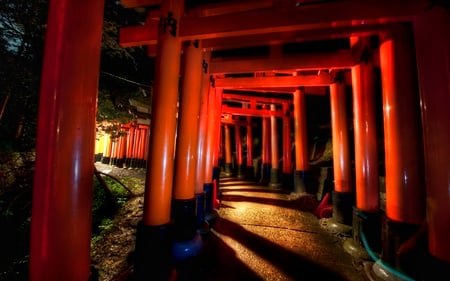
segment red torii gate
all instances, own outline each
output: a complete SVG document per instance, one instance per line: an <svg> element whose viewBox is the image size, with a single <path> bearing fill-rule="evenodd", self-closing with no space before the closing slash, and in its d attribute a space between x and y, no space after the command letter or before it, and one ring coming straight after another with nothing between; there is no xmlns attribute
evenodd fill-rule
<svg viewBox="0 0 450 281"><path fill-rule="evenodd" d="M103 10L103 1L92 1L88 3L72 0L50 1L49 15L40 99L31 231L30 268L30 280L54 281L67 280L72 281L87 280L90 275L90 217L93 176L93 166L95 131L95 115ZM324 19L331 21L352 18L357 12L361 17L378 14L385 18L415 14L413 25L415 35L424 124L424 135L427 193L428 206L427 215L429 251L436 260L435 269L447 272L450 261L449 225L450 217L448 189L448 182L450 127L441 120L450 120L448 76L449 62L441 59L449 55L450 38L442 35L450 33L450 19L448 10L442 7L435 7L424 13L420 1L413 1L408 5L395 1L377 1L384 5L370 3L369 8L362 3L339 9L350 13L336 13L336 3L329 5L330 9L319 17L315 14L305 20ZM212 25L205 25L205 20L193 21L185 24L187 32L192 25L202 34L207 34ZM146 217L145 222L164 223L163 217ZM158 44L169 48L179 42L163 42L158 39ZM235 27L236 32L243 27L242 22L229 20L239 25ZM163 142L164 153L170 153L170 148ZM389 45L385 45L383 52L390 55ZM245 32L256 28L253 21ZM170 56L179 58L174 53L169 50ZM316 22L307 22L315 26L321 25ZM402 215L392 210L394 216ZM441 44L429 44L432 40ZM384 10L376 9L386 5ZM297 14L292 18L301 19ZM158 57L163 57L164 53L159 53ZM275 25L274 20L267 23Z"/></svg>

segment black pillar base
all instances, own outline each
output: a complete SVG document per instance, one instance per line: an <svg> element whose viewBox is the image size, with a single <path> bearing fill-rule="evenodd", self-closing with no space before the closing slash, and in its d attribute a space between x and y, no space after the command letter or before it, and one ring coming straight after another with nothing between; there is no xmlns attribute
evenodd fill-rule
<svg viewBox="0 0 450 281"><path fill-rule="evenodd" d="M262 164L261 176L260 183L263 184L268 184L270 180L270 175L271 165L269 164Z"/></svg>
<svg viewBox="0 0 450 281"><path fill-rule="evenodd" d="M173 236L173 228L171 224L156 226L148 226L141 222L137 225L135 253L135 260L133 276L133 280L139 281L142 280L152 280L165 281L169 280L173 266L172 252Z"/></svg>
<svg viewBox="0 0 450 281"><path fill-rule="evenodd" d="M255 174L254 167L252 166L246 166L246 168L245 175L246 179L250 180L254 180L255 178Z"/></svg>
<svg viewBox="0 0 450 281"><path fill-rule="evenodd" d="M345 250L355 258L363 260L370 260L372 255L379 255L381 248L381 214L377 212L375 213L366 212L354 208L353 211L352 234L352 238L345 241L343 246Z"/></svg>
<svg viewBox="0 0 450 281"><path fill-rule="evenodd" d="M102 164L109 164L111 159L110 157L103 157L101 161Z"/></svg>
<svg viewBox="0 0 450 281"><path fill-rule="evenodd" d="M332 197L333 213L332 218L338 223L351 226L353 219L353 208L355 200L355 194L352 192L340 192L332 191Z"/></svg>
<svg viewBox="0 0 450 281"><path fill-rule="evenodd" d="M244 172L244 168L246 168L242 165L237 165L237 172L236 174L237 178L242 179L246 177Z"/></svg>
<svg viewBox="0 0 450 281"><path fill-rule="evenodd" d="M205 215L212 212L214 204L213 205L214 196L213 191L214 193L214 184L212 183L206 183L204 184L205 200Z"/></svg>
<svg viewBox="0 0 450 281"><path fill-rule="evenodd" d="M230 163L226 163L224 164L224 168L223 175L226 177L228 177L232 176L233 172L232 174L232 164Z"/></svg>
<svg viewBox="0 0 450 281"><path fill-rule="evenodd" d="M195 212L196 216L196 223L197 227L201 227L204 223L205 219L205 192L201 192L203 193L199 193L195 194L196 200L196 208Z"/></svg>
<svg viewBox="0 0 450 281"><path fill-rule="evenodd" d="M270 172L270 179L269 186L273 188L279 188L283 185L282 184L280 177L280 170L278 169L271 169Z"/></svg>
<svg viewBox="0 0 450 281"><path fill-rule="evenodd" d="M307 192L306 185L304 179L304 173L306 172L297 170L295 171L294 172L294 177L293 182L294 180L293 192L297 194L306 194Z"/></svg>
<svg viewBox="0 0 450 281"><path fill-rule="evenodd" d="M196 208L196 204L195 197L191 199L184 200L178 199L173 199L171 207L171 217L174 223L173 225L174 233L174 241L184 241L191 240L194 236L196 232L196 217L195 212Z"/></svg>
<svg viewBox="0 0 450 281"><path fill-rule="evenodd" d="M103 153L97 153L96 155L95 153L94 162L101 162L103 155Z"/></svg>
<svg viewBox="0 0 450 281"><path fill-rule="evenodd" d="M402 222L394 221L384 216L382 219L382 233L381 260L372 267L377 276L385 274L383 265L387 265L394 270L388 270L386 274L399 275L405 275L415 280L428 280L430 273L426 262L429 260L428 247L428 240L425 232L419 236L421 225L411 224Z"/></svg>
<svg viewBox="0 0 450 281"><path fill-rule="evenodd" d="M283 173L282 176L282 184L284 189L289 190L293 190L294 184L294 177L292 173L288 174L287 173Z"/></svg>

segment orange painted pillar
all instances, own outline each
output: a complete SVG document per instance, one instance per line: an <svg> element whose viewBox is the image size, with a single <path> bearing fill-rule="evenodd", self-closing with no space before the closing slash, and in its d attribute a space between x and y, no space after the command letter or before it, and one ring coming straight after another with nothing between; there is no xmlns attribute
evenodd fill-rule
<svg viewBox="0 0 450 281"><path fill-rule="evenodd" d="M139 169L140 168L144 168L145 166L145 149L146 143L145 145L146 140L147 130L147 126L143 125L139 125L139 154L137 164Z"/></svg>
<svg viewBox="0 0 450 281"><path fill-rule="evenodd" d="M410 275L414 275L416 270L421 267L417 264L411 264L407 253L398 254L398 249L405 243L419 230L420 226L425 220L425 198L423 154L419 99L413 38L410 25L404 25L398 24L380 38L380 63L382 79L383 107L385 148L386 188L386 217L383 223L382 260L401 271Z"/></svg>
<svg viewBox="0 0 450 281"><path fill-rule="evenodd" d="M103 156L104 138L104 136L100 133L98 134L96 134L95 151L94 162L101 162L101 160Z"/></svg>
<svg viewBox="0 0 450 281"><path fill-rule="evenodd" d="M213 197L212 195L213 207L214 209L218 209L220 206L219 201L221 197L220 188L220 155L223 151L221 143L222 135L221 125L222 107L222 98L223 88L218 88L214 91L211 92L216 95L214 95L214 104L215 102L214 110L215 118L213 118L213 122L211 125L211 130L213 134L213 138L211 143L213 143L213 169L212 173L213 181ZM213 218L217 215L216 212L212 212L212 216Z"/></svg>
<svg viewBox="0 0 450 281"><path fill-rule="evenodd" d="M136 127L134 133L133 153L133 155L131 163L131 168L137 168L139 167L138 163L139 159L139 153L141 141L140 134L141 128L140 130L139 125L136 125Z"/></svg>
<svg viewBox="0 0 450 281"><path fill-rule="evenodd" d="M85 1L62 0L49 2L49 8L40 93L35 166L32 203L29 280L34 281L71 281L88 280L90 276L91 217L93 186L96 111L104 1L90 1L87 5Z"/></svg>
<svg viewBox="0 0 450 281"><path fill-rule="evenodd" d="M331 116L332 136L333 158L334 184L334 189L332 194L333 208L333 220L344 225L351 225L354 201L354 196L353 187L351 181L351 167L349 147L346 102L346 98L345 83L337 82L330 85L330 96Z"/></svg>
<svg viewBox="0 0 450 281"><path fill-rule="evenodd" d="M150 127L147 125L145 125L144 143L144 152L143 159L142 168L146 169L147 167L148 158L149 150L149 145L150 131Z"/></svg>
<svg viewBox="0 0 450 281"><path fill-rule="evenodd" d="M171 207L174 164L175 141L177 121L178 84L180 72L181 40L179 36L179 25L184 9L182 0L170 0L161 2L160 13L161 11L155 67L154 91L152 101L151 134L145 188L143 212L143 219L138 226L136 240L136 250L135 275L138 280L155 279L167 280L172 269L170 265L172 249L171 232Z"/></svg>
<svg viewBox="0 0 450 281"><path fill-rule="evenodd" d="M125 164L127 168L131 168L132 161L133 157L134 139L135 133L135 127L132 123L128 132L127 139L127 148L126 159Z"/></svg>
<svg viewBox="0 0 450 281"><path fill-rule="evenodd" d="M209 89L208 100L208 115L207 134L207 138L205 152L205 175L204 184L213 184L214 179L218 179L220 174L219 155L219 146L221 146L221 140L220 133L221 129L220 120L220 112L221 108L218 105L218 99L219 95L221 96L222 92L222 88L215 88L210 85ZM217 170L217 174L213 173Z"/></svg>
<svg viewBox="0 0 450 281"><path fill-rule="evenodd" d="M217 152L216 147L220 141L219 139L216 139L217 135L217 131L220 131L220 122L218 126L216 123L217 117L216 117L218 108L216 102L217 91L220 92L222 90L213 88L208 82L208 101L207 108L208 114L206 127L207 125L206 139L204 149L204 171L203 188L205 199L205 221L209 221L212 217L209 215L213 213L214 204L214 170L216 167L220 170L219 166L215 161Z"/></svg>
<svg viewBox="0 0 450 281"><path fill-rule="evenodd" d="M270 116L270 132L271 154L271 162L270 177L269 186L277 188L281 186L280 174L281 174L279 162L279 144L278 125L277 120L275 116ZM271 104L270 107L271 110L274 114L276 112L277 108L275 104Z"/></svg>
<svg viewBox="0 0 450 281"><path fill-rule="evenodd" d="M306 121L306 113L305 92L302 86L293 93L294 111L294 120L295 142L295 160L294 183L294 192L299 193L307 193L307 187L305 181L306 174L309 169L309 164L308 141Z"/></svg>
<svg viewBox="0 0 450 281"><path fill-rule="evenodd" d="M133 131L133 140L131 152L130 168L135 168L137 167L138 151L140 138L139 140L139 126L136 124Z"/></svg>
<svg viewBox="0 0 450 281"><path fill-rule="evenodd" d="M450 223L450 195L448 191L450 186L450 179L449 175L450 167L450 122L450 89L449 85L450 77L450 61L446 59L450 57L450 11L443 6L435 5L436 6L416 19L414 23L414 32L420 89L422 120L423 118L423 133L425 156L426 194L427 207L428 245L429 252L434 260L430 265L429 272L434 272L439 276L450 276Z"/></svg>
<svg viewBox="0 0 450 281"><path fill-rule="evenodd" d="M270 125L271 125L270 121L270 117L262 117L262 158L261 156L262 163L261 176L260 183L264 184L268 184L270 180L271 162L271 138Z"/></svg>
<svg viewBox="0 0 450 281"><path fill-rule="evenodd" d="M103 154L102 161L100 161L104 164L110 164L112 149L112 143L110 134L106 133L105 132L104 139L105 137Z"/></svg>
<svg viewBox="0 0 450 281"><path fill-rule="evenodd" d="M118 140L117 137L111 140L111 154L110 165L116 165L117 157Z"/></svg>
<svg viewBox="0 0 450 281"><path fill-rule="evenodd" d="M196 200L195 196L196 186L197 150L199 131L199 119L201 99L202 59L201 41L186 41L184 44L184 60L180 104L175 163L174 181L172 205L172 218L175 224L175 242L188 241L193 239L199 235L196 231L197 226L196 219ZM174 254L177 259L185 259L191 255L197 254L193 247L178 243Z"/></svg>
<svg viewBox="0 0 450 281"><path fill-rule="evenodd" d="M116 165L119 168L123 168L123 166L125 158L125 148L126 138L125 136L127 128L121 126L121 134L122 134L119 138L119 143L117 160Z"/></svg>
<svg viewBox="0 0 450 281"><path fill-rule="evenodd" d="M252 122L252 118L251 116L247 116L246 135L247 154L245 155L247 156L246 163L246 177L251 180L253 180L255 176L253 162L253 139Z"/></svg>
<svg viewBox="0 0 450 281"><path fill-rule="evenodd" d="M241 128L240 124L236 124L234 128L235 130L235 137L236 157L236 176L239 178L244 178L245 176L243 169L242 148ZM235 118L238 120L239 122L239 118Z"/></svg>
<svg viewBox="0 0 450 281"><path fill-rule="evenodd" d="M283 124L282 131L282 142L283 156L282 177L282 181L285 188L292 188L293 182L292 152L291 127L291 122L290 103L283 103L283 113L282 126Z"/></svg>
<svg viewBox="0 0 450 281"><path fill-rule="evenodd" d="M224 173L226 176L230 176L233 174L232 169L232 158L231 139L231 134L230 125L228 124L224 124L224 141L225 165L225 169Z"/></svg>
<svg viewBox="0 0 450 281"><path fill-rule="evenodd" d="M212 170L212 156L209 158L206 152L208 148L207 146L208 126L211 115L213 115L214 108L209 108L209 94L211 77L209 73L209 64L211 56L211 51L203 50L202 55L201 93L201 98L198 132L198 136L197 151L196 155L197 159L196 174L195 192L197 209L196 212L196 222L199 229L208 229L208 225L205 225L206 198L205 187L206 183L212 183L212 176L208 180L206 177L206 170L207 162L208 160L210 169ZM212 205L212 198L211 200L210 199Z"/></svg>
<svg viewBox="0 0 450 281"><path fill-rule="evenodd" d="M370 49L369 38L359 37L351 37L351 43L353 48L361 53L369 54L369 57L351 69L353 111L355 162L355 183L356 197L355 208L353 214L353 242L357 245L347 249L361 249L363 245L360 234L364 235L372 250L379 252L381 243L380 204L379 171L377 135L376 107L375 94L374 64L371 58L374 51Z"/></svg>

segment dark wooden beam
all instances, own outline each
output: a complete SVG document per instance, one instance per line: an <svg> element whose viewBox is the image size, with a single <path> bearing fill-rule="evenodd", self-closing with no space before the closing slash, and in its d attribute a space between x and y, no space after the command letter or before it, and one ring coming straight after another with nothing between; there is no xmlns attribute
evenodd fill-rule
<svg viewBox="0 0 450 281"><path fill-rule="evenodd" d="M127 8L134 8L150 6L160 5L162 0L121 0L122 5Z"/></svg>
<svg viewBox="0 0 450 281"><path fill-rule="evenodd" d="M292 103L292 99L273 98L261 96L254 96L246 94L231 94L223 93L222 96L223 101L234 101L244 103L242 104L247 103L252 107L256 106L258 104L277 104Z"/></svg>
<svg viewBox="0 0 450 281"><path fill-rule="evenodd" d="M319 75L312 75L290 76L282 76L260 77L227 78L215 79L215 87L232 89L249 88L257 88L288 87L311 86L325 86L329 85L334 82L331 76L327 74L323 74Z"/></svg>
<svg viewBox="0 0 450 281"><path fill-rule="evenodd" d="M185 17L180 24L180 33L184 40L199 39L205 39L256 34L280 32L287 32L297 30L308 30L332 27L336 27L362 25L410 20L415 16L424 12L426 0L413 0L406 2L399 0L369 0L363 1L357 0L347 1L325 2L321 4L279 9L266 9L259 11L253 11L206 17Z"/></svg>
<svg viewBox="0 0 450 281"><path fill-rule="evenodd" d="M374 25L384 23L410 20L424 12L426 5L426 0L411 0L406 3L400 0L352 0L348 1L325 2L320 4L296 7L294 4L291 8L284 7L280 9L273 8L202 17L194 16L184 16L180 22L180 37L184 40L201 40L227 37L250 36L257 34L269 34L282 33L305 30L313 31L324 29ZM143 35L139 36L140 41L131 41L121 40L121 45L128 46L144 45L149 42L157 42L157 27L150 25L146 25L147 29L142 31ZM227 4L223 3L225 9Z"/></svg>
<svg viewBox="0 0 450 281"><path fill-rule="evenodd" d="M216 58L210 61L210 74L229 73L250 73L262 71L287 70L294 72L304 70L331 69L344 69L352 67L357 63L350 51L338 51L340 52L322 53L312 53L293 55L288 55L277 57L267 57L247 58L249 57L231 58L224 59L222 58Z"/></svg>
<svg viewBox="0 0 450 281"><path fill-rule="evenodd" d="M283 110L278 110L274 111L267 109L251 109L232 107L224 105L222 105L222 114L229 114L243 116L252 116L269 117L271 116L280 117L280 118L284 116L283 114Z"/></svg>

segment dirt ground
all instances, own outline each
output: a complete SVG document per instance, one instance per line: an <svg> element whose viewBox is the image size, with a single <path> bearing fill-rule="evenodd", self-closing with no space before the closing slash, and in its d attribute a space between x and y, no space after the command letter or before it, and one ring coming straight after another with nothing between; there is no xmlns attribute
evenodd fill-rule
<svg viewBox="0 0 450 281"><path fill-rule="evenodd" d="M123 280L127 272L133 268L130 262L130 257L134 251L135 241L135 234L138 223L142 218L143 197L145 177L146 169L134 169L118 168L114 166L96 163L96 166L99 171L114 176L133 191L133 194L115 217L112 227L104 233L103 238L92 245L92 265L94 269L98 274L98 281L116 281Z"/></svg>

